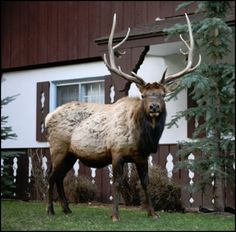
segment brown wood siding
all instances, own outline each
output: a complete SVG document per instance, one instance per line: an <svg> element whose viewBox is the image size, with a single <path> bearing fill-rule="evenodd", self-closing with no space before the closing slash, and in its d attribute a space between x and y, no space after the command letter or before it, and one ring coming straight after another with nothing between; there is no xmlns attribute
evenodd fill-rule
<svg viewBox="0 0 236 232"><path fill-rule="evenodd" d="M48 27L44 29L48 32L44 35L48 34L47 43L47 62L52 62L58 59L58 39L57 39L59 35L58 23L58 17L57 2L49 1L48 4L49 5L47 8L47 16L50 16L50 20L48 20L47 26ZM46 15L46 12L45 13Z"/></svg>
<svg viewBox="0 0 236 232"><path fill-rule="evenodd" d="M70 61L82 59L99 57L100 55L94 40L99 37L109 34L111 26L113 13L117 13L118 20L117 25L117 31L125 30L129 25L130 27L151 22L157 17L161 18L166 17L175 16L183 13L183 10L176 12L175 9L180 1L105 1L2 1L1 4L1 48L2 69L6 69L59 62ZM187 12L191 12L193 8L188 8Z"/></svg>

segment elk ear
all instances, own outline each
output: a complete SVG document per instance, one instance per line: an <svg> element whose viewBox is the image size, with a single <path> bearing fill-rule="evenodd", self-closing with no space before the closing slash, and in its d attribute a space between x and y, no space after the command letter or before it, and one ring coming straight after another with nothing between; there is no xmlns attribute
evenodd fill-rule
<svg viewBox="0 0 236 232"><path fill-rule="evenodd" d="M136 84L136 86L139 90L141 94L143 93L144 89L144 85L142 85Z"/></svg>
<svg viewBox="0 0 236 232"><path fill-rule="evenodd" d="M160 83L161 84L163 85L165 81L166 71L167 73L167 66L165 70L163 73Z"/></svg>

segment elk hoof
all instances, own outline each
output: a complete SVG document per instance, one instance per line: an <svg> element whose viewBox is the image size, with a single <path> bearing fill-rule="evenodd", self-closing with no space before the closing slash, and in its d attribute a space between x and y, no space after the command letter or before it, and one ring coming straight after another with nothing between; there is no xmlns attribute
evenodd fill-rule
<svg viewBox="0 0 236 232"><path fill-rule="evenodd" d="M114 216L110 216L112 217L112 221L115 222L120 221L120 218L118 216L112 215Z"/></svg>
<svg viewBox="0 0 236 232"><path fill-rule="evenodd" d="M155 213L149 214L148 215L148 216L154 219L159 219L160 218L159 214L154 212Z"/></svg>
<svg viewBox="0 0 236 232"><path fill-rule="evenodd" d="M48 207L46 211L47 211L47 214L51 216L51 215L55 215L54 209L50 207Z"/></svg>
<svg viewBox="0 0 236 232"><path fill-rule="evenodd" d="M65 208L64 210L63 208L63 213L67 214L71 214L72 212L69 208Z"/></svg>
<svg viewBox="0 0 236 232"><path fill-rule="evenodd" d="M150 217L154 218L152 219L159 219L161 217L157 214L154 215Z"/></svg>

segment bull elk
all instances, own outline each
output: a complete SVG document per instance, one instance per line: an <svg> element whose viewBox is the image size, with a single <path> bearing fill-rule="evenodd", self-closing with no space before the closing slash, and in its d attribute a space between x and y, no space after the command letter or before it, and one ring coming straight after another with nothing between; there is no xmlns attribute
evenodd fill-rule
<svg viewBox="0 0 236 232"><path fill-rule="evenodd" d="M150 217L157 218L159 215L154 212L147 188L149 180L148 175L148 158L151 153L156 153L161 135L164 128L166 117L166 108L164 98L167 91L165 85L175 80L181 76L194 70L198 67L201 61L201 57L196 65L192 67L194 43L191 26L188 16L185 14L188 26L190 41L190 45L180 36L188 51L183 55L187 55L188 59L186 67L178 73L172 75L166 76L165 72L160 82L146 83L141 77L134 73L128 74L123 72L115 63L115 55L123 56L124 52L121 52L117 49L128 39L130 29L123 40L118 44L113 47L113 39L116 23L116 14L114 14L112 27L108 43L109 63L104 53L104 62L109 70L128 81L136 84L143 98L125 97L112 104L101 104L70 102L59 107L53 112L48 114L45 120L48 141L50 145L51 161L51 166L49 175L48 204L47 210L48 214L54 214L53 203L53 188L55 183L57 188L62 207L64 213L71 213L64 191L63 180L66 174L73 166L77 159L89 167L100 168L112 164L113 174L113 181L114 195L112 215L112 220L116 221L120 219L118 210L119 198L119 190L122 184L123 166L125 162L130 162L135 163L146 198L147 212Z"/></svg>

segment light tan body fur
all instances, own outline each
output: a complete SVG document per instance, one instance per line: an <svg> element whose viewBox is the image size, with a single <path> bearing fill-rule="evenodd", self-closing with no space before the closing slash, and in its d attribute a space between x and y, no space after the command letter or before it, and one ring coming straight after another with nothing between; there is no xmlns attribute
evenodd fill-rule
<svg viewBox="0 0 236 232"><path fill-rule="evenodd" d="M112 160L116 154L122 154L123 158L128 160L128 161L138 161L139 157L136 149L140 136L136 121L137 116L135 113L141 108L141 100L137 98L133 98L125 97L115 103L116 104L105 105L89 103L85 103L71 102L57 108L57 110L49 114L46 118L46 126L48 135L48 139L51 148L52 164L56 167L67 154L67 152L71 152L76 155L77 158L89 166L98 167L102 167L108 165ZM132 160L130 157L132 153Z"/></svg>

